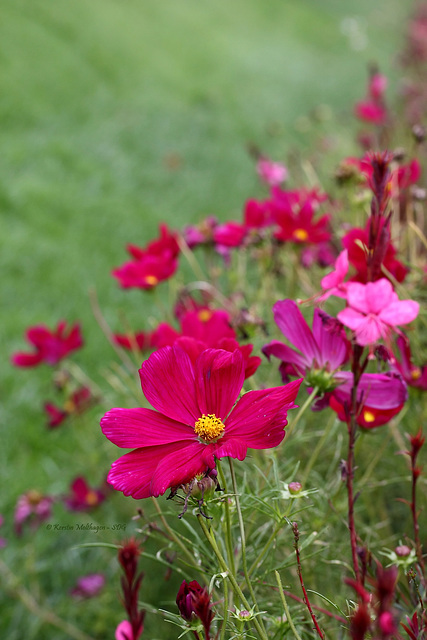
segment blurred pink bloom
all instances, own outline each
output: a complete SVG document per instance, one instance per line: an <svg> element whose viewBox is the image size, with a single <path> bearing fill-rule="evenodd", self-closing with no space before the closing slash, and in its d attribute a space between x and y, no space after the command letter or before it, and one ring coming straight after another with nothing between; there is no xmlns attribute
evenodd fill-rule
<svg viewBox="0 0 427 640"><path fill-rule="evenodd" d="M377 125L381 125L385 123L387 118L387 111L385 107L376 103L372 101L361 101L356 104L355 109L355 115L361 120Z"/></svg>
<svg viewBox="0 0 427 640"><path fill-rule="evenodd" d="M285 191L276 186L271 192L272 196L269 202L272 217L277 227L273 236L282 242L293 242L299 244L317 244L329 241L331 237L330 224L329 226L330 215L323 215L315 221L314 216L320 203L324 201L327 196L318 193L317 190L307 191L303 189L296 191Z"/></svg>
<svg viewBox="0 0 427 640"><path fill-rule="evenodd" d="M68 412L64 410L49 402L44 403L44 410L48 418L48 422L47 426L52 429L57 427L69 416Z"/></svg>
<svg viewBox="0 0 427 640"><path fill-rule="evenodd" d="M246 392L236 403L244 382L244 360L238 349L232 353L215 349L207 349L198 357L194 366L185 350L175 346L164 348L154 353L142 365L140 372L141 384L145 397L157 411L144 408L125 409L113 408L100 420L103 434L119 447L136 449L114 462L108 476L108 481L118 490L137 499L161 495L168 489L189 482L197 475L215 467L215 460L226 456L245 460L248 448L263 449L275 447L283 440L288 410L293 408L301 379L281 387Z"/></svg>
<svg viewBox="0 0 427 640"><path fill-rule="evenodd" d="M262 181L271 186L276 186L280 184L286 180L288 176L288 171L286 167L280 163L276 163L267 158L260 158L257 163L257 172Z"/></svg>
<svg viewBox="0 0 427 640"><path fill-rule="evenodd" d="M272 225L273 221L268 203L269 202L261 202L250 198L245 204L244 215L244 225L248 230L259 229Z"/></svg>
<svg viewBox="0 0 427 640"><path fill-rule="evenodd" d="M46 520L51 516L53 499L52 497L46 496L35 490L30 490L19 497L15 508L14 521L15 532L18 536L22 535L23 525L28 522L33 529L38 527L42 522Z"/></svg>
<svg viewBox="0 0 427 640"><path fill-rule="evenodd" d="M207 216L202 222L197 225L189 226L185 227L183 231L184 239L190 249L192 249L202 244L212 244L214 232L219 223L216 217L212 216Z"/></svg>
<svg viewBox="0 0 427 640"><path fill-rule="evenodd" d="M383 338L387 339L392 329L396 329L397 325L405 325L417 317L419 310L419 304L412 300L399 300L390 282L383 278L366 284L356 283L349 283L347 287L347 300L348 306L337 314L338 319L346 326L354 331L357 343L362 346L374 344Z"/></svg>
<svg viewBox="0 0 427 640"><path fill-rule="evenodd" d="M381 99L387 87L388 82L387 77L380 73L374 73L371 77L369 83L368 90L371 97L375 100Z"/></svg>
<svg viewBox="0 0 427 640"><path fill-rule="evenodd" d="M64 498L64 503L69 510L74 511L88 511L98 506L104 501L106 496L105 491L100 489L101 488L94 489L89 486L84 477L80 476L75 478L70 487L71 493Z"/></svg>
<svg viewBox="0 0 427 640"><path fill-rule="evenodd" d="M55 365L71 352L80 348L83 344L80 328L78 324L73 325L68 330L66 321L60 321L54 331L49 330L45 325L39 325L29 328L26 333L26 339L35 349L34 353L17 352L12 357L12 362L15 366L24 367L30 367L35 366L43 362L49 365Z"/></svg>
<svg viewBox="0 0 427 640"><path fill-rule="evenodd" d="M143 629L142 625L140 632L135 635L131 624L128 620L124 620L120 622L115 631L115 640L137 640L142 635Z"/></svg>
<svg viewBox="0 0 427 640"><path fill-rule="evenodd" d="M104 586L105 582L105 575L98 573L90 574L83 576L78 579L75 587L71 590L70 595L75 598L80 599L84 599L93 597L97 595L101 590Z"/></svg>

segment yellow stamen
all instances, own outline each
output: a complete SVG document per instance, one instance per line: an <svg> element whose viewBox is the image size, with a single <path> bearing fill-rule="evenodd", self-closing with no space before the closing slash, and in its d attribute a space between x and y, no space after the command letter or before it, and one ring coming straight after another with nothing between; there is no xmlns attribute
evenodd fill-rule
<svg viewBox="0 0 427 640"><path fill-rule="evenodd" d="M199 418L195 424L195 432L199 437L203 441L208 443L216 440L221 436L225 428L225 426L222 421L213 414L209 414L207 415L203 414L201 418Z"/></svg>
<svg viewBox="0 0 427 640"><path fill-rule="evenodd" d="M206 322L210 320L213 314L212 313L209 309L203 309L198 312L198 319L202 322Z"/></svg>
<svg viewBox="0 0 427 640"><path fill-rule="evenodd" d="M308 238L308 232L304 229L298 228L300 229L296 229L293 233L293 237L297 240L303 242L307 240Z"/></svg>
<svg viewBox="0 0 427 640"><path fill-rule="evenodd" d="M92 506L96 505L98 502L98 497L97 493L93 490L90 490L87 494L85 498L85 501L87 505Z"/></svg>
<svg viewBox="0 0 427 640"><path fill-rule="evenodd" d="M415 381L419 379L421 377L422 373L420 368L418 366L411 371L411 379Z"/></svg>
<svg viewBox="0 0 427 640"><path fill-rule="evenodd" d="M153 275L148 275L146 276L145 277L145 281L149 286L153 286L157 285L159 281L157 277Z"/></svg>
<svg viewBox="0 0 427 640"><path fill-rule="evenodd" d="M365 422L369 423L374 422L376 417L374 413L368 410L364 410L363 413L363 417L365 421Z"/></svg>

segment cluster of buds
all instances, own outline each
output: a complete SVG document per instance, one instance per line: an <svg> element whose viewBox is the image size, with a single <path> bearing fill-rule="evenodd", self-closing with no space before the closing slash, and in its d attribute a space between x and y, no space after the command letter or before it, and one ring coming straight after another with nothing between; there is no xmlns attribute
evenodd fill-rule
<svg viewBox="0 0 427 640"><path fill-rule="evenodd" d="M127 613L128 619L121 622L116 629L115 636L117 640L138 640L142 634L145 614L145 610L140 610L138 606L138 596L143 576L142 572L138 573L138 564L140 553L140 548L138 543L133 537L123 544L118 553L118 559L124 574L121 579L121 585L123 594L123 598L122 602Z"/></svg>
<svg viewBox="0 0 427 640"><path fill-rule="evenodd" d="M197 630L201 623L205 636L205 640L210 640L210 628L214 616L209 593L207 587L201 587L199 583L195 580L188 583L184 580L179 589L176 600L178 608L182 617L190 626L194 628L193 632L196 638L199 638Z"/></svg>

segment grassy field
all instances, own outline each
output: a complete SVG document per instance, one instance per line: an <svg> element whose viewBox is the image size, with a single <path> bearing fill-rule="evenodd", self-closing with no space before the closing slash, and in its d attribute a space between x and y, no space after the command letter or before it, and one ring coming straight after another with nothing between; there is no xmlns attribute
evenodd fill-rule
<svg viewBox="0 0 427 640"><path fill-rule="evenodd" d="M110 610L117 597L113 586L97 604L75 610L65 597L73 578L87 570L86 555L68 549L77 542L64 535L49 538L43 530L16 542L12 532L13 509L18 495L34 486L44 492L65 492L71 479L104 461L102 470L90 477L95 484L115 455L99 431L99 408L66 430L46 431L41 406L48 394L50 372L13 369L8 362L11 352L22 348L25 327L42 322L52 326L61 318L81 321L87 346L75 359L99 384L112 354L93 317L87 292L95 287L106 319L117 330L121 313L136 327L145 324L148 314L146 293L121 291L109 273L125 259L124 245L130 241L142 245L156 234L159 220L178 228L211 213L222 219L239 218L245 199L261 193L247 149L251 142L275 159L285 161L307 151L314 137L326 139L336 156L355 150L352 140L357 127L351 115L353 103L364 95L368 64L375 61L391 80L391 92L396 86L395 58L403 40L402 23L411 6L398 0L361 1L354 5L336 0L272 0L267 3L248 0L202 3L191 0L90 0L31 0L3 0L0 7L0 119L0 175L2 302L1 336L4 354L0 380L6 402L1 410L2 427L0 511L6 522L1 533L10 539L3 557L32 592L67 619L71 618L96 637L110 637L118 616L110 612L96 628L89 628L96 608ZM10 606L10 593L1 597L0 630L8 640L67 639L32 615L22 615L22 605ZM126 523L133 508L132 501L113 497L114 517ZM106 556L97 549L91 557L92 570L101 570ZM110 517L112 507L104 505L96 517L102 522ZM155 602L163 585L152 585L151 602ZM322 176L326 182L333 167L329 163ZM113 559L105 571L116 574Z"/></svg>

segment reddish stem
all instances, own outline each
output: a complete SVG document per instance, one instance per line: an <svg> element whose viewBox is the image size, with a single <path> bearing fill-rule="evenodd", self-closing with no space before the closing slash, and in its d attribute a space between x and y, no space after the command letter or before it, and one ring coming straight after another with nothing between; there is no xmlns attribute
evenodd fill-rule
<svg viewBox="0 0 427 640"><path fill-rule="evenodd" d="M296 522L292 523L292 527L294 535L294 546L296 554L297 562L297 569L300 582L304 597L304 603L306 604L316 630L321 640L325 640L325 636L320 628L315 615L311 606L305 586L303 581L302 572L298 542L299 540L299 533L298 526Z"/></svg>

